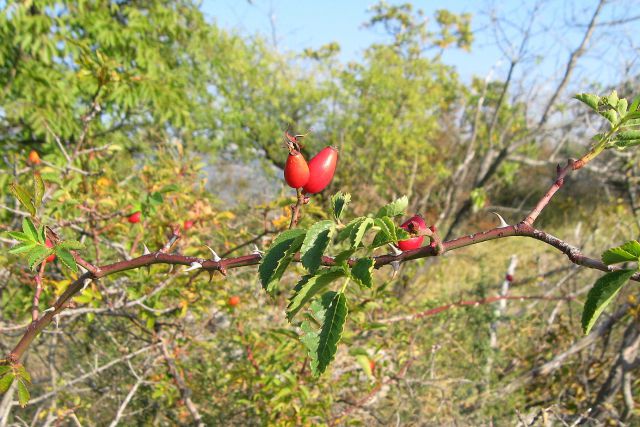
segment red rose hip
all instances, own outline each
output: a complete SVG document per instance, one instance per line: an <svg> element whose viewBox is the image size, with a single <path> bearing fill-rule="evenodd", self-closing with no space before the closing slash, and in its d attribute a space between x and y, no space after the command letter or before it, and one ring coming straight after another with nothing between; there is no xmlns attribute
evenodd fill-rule
<svg viewBox="0 0 640 427"><path fill-rule="evenodd" d="M416 236L405 240L398 241L397 246L403 251L405 251L420 248L424 240L424 235L416 235L424 231L428 228L421 215L415 215L406 221L399 227L404 229L410 233L410 235Z"/></svg>
<svg viewBox="0 0 640 427"><path fill-rule="evenodd" d="M336 168L338 156L338 151L334 148L328 145L309 161L309 167L310 175L308 181L303 188L306 193L312 194L317 193L325 189L331 181L334 175Z"/></svg>
<svg viewBox="0 0 640 427"><path fill-rule="evenodd" d="M233 295L235 296L231 296L228 300L228 305L232 307L236 307L240 302L240 298L241 297Z"/></svg>
<svg viewBox="0 0 640 427"><path fill-rule="evenodd" d="M296 151L292 151L289 155L285 164L284 173L285 180L289 186L296 189L305 186L309 180L310 174L309 166L300 152Z"/></svg>
<svg viewBox="0 0 640 427"><path fill-rule="evenodd" d="M55 254L51 254L46 258L46 262L50 263L54 261L56 257L56 255ZM45 243L46 247L51 248L55 247L54 246L50 239L46 239Z"/></svg>
<svg viewBox="0 0 640 427"><path fill-rule="evenodd" d="M130 223L139 223L141 219L141 212L139 211L137 211L132 214L128 216L127 221Z"/></svg>
<svg viewBox="0 0 640 427"><path fill-rule="evenodd" d="M41 163L41 160L37 151L33 150L31 150L28 156L29 162L33 164L33 165L37 165Z"/></svg>

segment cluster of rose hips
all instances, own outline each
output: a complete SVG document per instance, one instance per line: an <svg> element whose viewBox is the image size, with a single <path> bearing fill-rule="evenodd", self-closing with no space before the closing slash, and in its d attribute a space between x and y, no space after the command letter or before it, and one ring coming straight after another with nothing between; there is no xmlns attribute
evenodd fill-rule
<svg viewBox="0 0 640 427"><path fill-rule="evenodd" d="M310 194L318 193L325 189L331 181L335 173L338 156L338 152L334 147L328 146L323 149L317 154L307 163L300 151L300 139L302 135L293 136L285 132L289 154L285 165L284 172L285 180L290 187L297 189L301 188L305 193Z"/></svg>

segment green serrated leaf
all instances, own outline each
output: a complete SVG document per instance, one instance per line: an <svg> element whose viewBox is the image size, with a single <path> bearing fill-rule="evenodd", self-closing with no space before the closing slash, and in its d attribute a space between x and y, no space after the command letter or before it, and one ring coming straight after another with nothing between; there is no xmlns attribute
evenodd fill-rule
<svg viewBox="0 0 640 427"><path fill-rule="evenodd" d="M629 114L636 112L637 109L640 104L640 96L635 98L634 98L628 110L629 112Z"/></svg>
<svg viewBox="0 0 640 427"><path fill-rule="evenodd" d="M302 245L306 231L303 229L293 229L291 230L286 230L277 237L263 257L258 270L261 282L263 287L267 292L272 293L276 284L277 284L290 262L293 254L299 250Z"/></svg>
<svg viewBox="0 0 640 427"><path fill-rule="evenodd" d="M589 333L600 315L617 294L622 287L630 278L636 272L632 270L618 270L620 271L610 272L599 278L589 292L584 307L582 315L582 327L585 334Z"/></svg>
<svg viewBox="0 0 640 427"><path fill-rule="evenodd" d="M635 146L640 145L640 139L635 139L633 140L616 140L614 143L615 147L619 149L624 149Z"/></svg>
<svg viewBox="0 0 640 427"><path fill-rule="evenodd" d="M345 276L345 272L341 269L331 269L314 276L310 275L304 276L300 282L296 286L296 292L290 300L290 302L287 308L287 317L290 322L305 304L313 298L317 294L322 291L332 282L340 278Z"/></svg>
<svg viewBox="0 0 640 427"><path fill-rule="evenodd" d="M40 174L36 172L35 174L34 172L34 202L36 206L40 206L42 204L42 200L44 195L45 188L44 183Z"/></svg>
<svg viewBox="0 0 640 427"><path fill-rule="evenodd" d="M310 273L314 273L319 267L321 265L322 257L330 241L330 234L332 233L334 225L333 221L327 220L323 220L312 225L307 232L300 250L301 256L301 261L303 265Z"/></svg>
<svg viewBox="0 0 640 427"><path fill-rule="evenodd" d="M312 369L316 375L322 374L334 358L337 351L337 346L341 338L348 311L344 293L328 292L322 296L322 304L325 309L324 320L319 335L316 364L312 363Z"/></svg>
<svg viewBox="0 0 640 427"><path fill-rule="evenodd" d="M365 220L365 217L359 217L352 219L347 225L338 232L336 240L337 242L341 242L349 237L353 229L361 222Z"/></svg>
<svg viewBox="0 0 640 427"><path fill-rule="evenodd" d="M58 246L65 249L72 250L79 250L84 248L84 244L78 241L74 240L64 240L66 241L59 242L57 246Z"/></svg>
<svg viewBox="0 0 640 427"><path fill-rule="evenodd" d="M55 252L58 258L64 266L68 268L75 273L77 273L78 269L74 258L72 254L66 249L58 245L55 248Z"/></svg>
<svg viewBox="0 0 640 427"><path fill-rule="evenodd" d="M378 247L388 243L395 243L399 240L403 240L409 238L409 233L395 224L391 218L387 217L375 218L375 225L381 230L376 235L372 243L372 247Z"/></svg>
<svg viewBox="0 0 640 427"><path fill-rule="evenodd" d="M351 270L351 276L354 281L359 285L366 288L371 288L372 284L372 272L374 268L375 262L372 258L360 258L355 264Z"/></svg>
<svg viewBox="0 0 640 427"><path fill-rule="evenodd" d="M9 250L8 252L15 255L30 251L35 247L37 246L37 243L26 242L25 243L21 243L16 245Z"/></svg>
<svg viewBox="0 0 640 427"><path fill-rule="evenodd" d="M622 118L623 117L627 114L627 111L628 103L626 99L622 98L623 99L619 99L616 108L616 109Z"/></svg>
<svg viewBox="0 0 640 427"><path fill-rule="evenodd" d="M393 202L386 205L381 208L376 215L378 218L386 216L393 217L404 214L406 209L408 205L408 200L407 196L402 196Z"/></svg>
<svg viewBox="0 0 640 427"><path fill-rule="evenodd" d="M337 255L334 258L334 262L338 265L343 263L349 259L355 252L355 250L353 249L348 249L346 250L341 252Z"/></svg>
<svg viewBox="0 0 640 427"><path fill-rule="evenodd" d="M9 365L0 365L0 378L8 372L12 370L12 367Z"/></svg>
<svg viewBox="0 0 640 427"><path fill-rule="evenodd" d="M616 137L619 140L633 140L640 139L640 130L630 130L626 131L622 131L617 134Z"/></svg>
<svg viewBox="0 0 640 427"><path fill-rule="evenodd" d="M24 366L25 365L19 364L17 366L16 373L18 377L24 380L28 383L31 383L31 377Z"/></svg>
<svg viewBox="0 0 640 427"><path fill-rule="evenodd" d="M374 220L371 218L365 218L358 225L351 230L350 237L351 249L357 249L360 245L363 239L365 234L374 224Z"/></svg>
<svg viewBox="0 0 640 427"><path fill-rule="evenodd" d="M601 117L602 116L609 121L612 126L615 126L618 122L619 121L617 112L614 110L607 110L600 112Z"/></svg>
<svg viewBox="0 0 640 427"><path fill-rule="evenodd" d="M594 110L597 111L600 98L597 95L585 93L581 93L574 96L574 98L584 103Z"/></svg>
<svg viewBox="0 0 640 427"><path fill-rule="evenodd" d="M5 393L9 388L14 379L14 374L12 373L8 373L1 377L0 378L0 394Z"/></svg>
<svg viewBox="0 0 640 427"><path fill-rule="evenodd" d="M37 229L33 223L30 218L26 217L23 220L22 227L24 234L28 237L30 241L35 242L39 242L40 240Z"/></svg>
<svg viewBox="0 0 640 427"><path fill-rule="evenodd" d="M158 191L161 193L165 193L178 191L179 189L179 187L175 184L170 184L163 187L163 188Z"/></svg>
<svg viewBox="0 0 640 427"><path fill-rule="evenodd" d="M619 98L616 90L613 90L610 95L606 97L607 102L611 107L616 108L618 104Z"/></svg>
<svg viewBox="0 0 640 427"><path fill-rule="evenodd" d="M27 404L30 399L30 394L25 384L22 380L18 380L17 384L18 398L18 399L20 406L24 408Z"/></svg>
<svg viewBox="0 0 640 427"><path fill-rule="evenodd" d="M620 246L606 250L602 255L602 261L608 265L624 262L637 262L640 258L640 243L634 240L627 242Z"/></svg>
<svg viewBox="0 0 640 427"><path fill-rule="evenodd" d="M31 240L29 236L22 232L9 231L5 233L12 238L19 241L24 242L31 242Z"/></svg>
<svg viewBox="0 0 640 427"><path fill-rule="evenodd" d="M32 270L38 265L42 263L47 257L53 253L53 249L47 247L42 245L36 245L29 251L28 258L28 262L29 266Z"/></svg>
<svg viewBox="0 0 640 427"><path fill-rule="evenodd" d="M29 213L32 217L36 215L36 210L34 205L32 201L32 195L25 189L15 182L10 185L10 190L12 193Z"/></svg>
<svg viewBox="0 0 640 427"><path fill-rule="evenodd" d="M339 192L331 197L331 204L333 216L336 221L340 221L341 217L343 214L347 206L351 200L351 194Z"/></svg>

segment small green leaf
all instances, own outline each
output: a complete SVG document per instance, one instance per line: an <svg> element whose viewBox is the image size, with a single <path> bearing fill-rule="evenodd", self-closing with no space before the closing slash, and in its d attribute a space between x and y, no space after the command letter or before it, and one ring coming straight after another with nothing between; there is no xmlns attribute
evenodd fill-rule
<svg viewBox="0 0 640 427"><path fill-rule="evenodd" d="M635 146L640 145L640 139L637 139L633 140L616 140L614 143L617 149L624 149Z"/></svg>
<svg viewBox="0 0 640 427"><path fill-rule="evenodd" d="M351 270L351 276L353 280L361 286L367 288L371 288L372 284L372 272L374 268L375 262L372 258L360 258Z"/></svg>
<svg viewBox="0 0 640 427"><path fill-rule="evenodd" d="M317 352L317 363L315 371L316 375L322 374L334 358L337 351L337 345L341 339L344 326L348 312L345 295L343 293L327 292L322 297L322 303L325 308L324 320L320 331Z"/></svg>
<svg viewBox="0 0 640 427"><path fill-rule="evenodd" d="M626 99L623 98L618 101L616 108L621 117L625 116L627 112L628 103Z"/></svg>
<svg viewBox="0 0 640 427"><path fill-rule="evenodd" d="M290 300L290 302L287 308L287 317L290 322L305 304L313 298L317 294L322 291L332 282L346 275L342 269L331 269L314 276L308 275L303 277L301 281L296 286L296 292Z"/></svg>
<svg viewBox="0 0 640 427"><path fill-rule="evenodd" d="M619 140L633 140L640 139L640 130L630 130L626 131L622 131L617 134L616 137Z"/></svg>
<svg viewBox="0 0 640 427"><path fill-rule="evenodd" d="M619 98L616 90L613 90L609 96L607 96L607 102L611 107L616 108L618 104Z"/></svg>
<svg viewBox="0 0 640 427"><path fill-rule="evenodd" d="M1 377L0 378L0 394L5 393L9 388L14 379L14 374L12 373L8 373Z"/></svg>
<svg viewBox="0 0 640 427"><path fill-rule="evenodd" d="M159 190L159 193L163 193L174 192L179 190L179 187L175 184L170 184L163 187L163 188Z"/></svg>
<svg viewBox="0 0 640 427"><path fill-rule="evenodd" d="M31 242L31 240L29 236L22 232L9 231L7 232L6 232L10 237L16 240L23 242Z"/></svg>
<svg viewBox="0 0 640 427"><path fill-rule="evenodd" d="M12 193L18 200L27 210L31 216L36 216L36 210L34 205L32 201L32 195L25 189L15 182L10 185L10 190Z"/></svg>
<svg viewBox="0 0 640 427"><path fill-rule="evenodd" d="M40 206L42 204L42 200L44 195L45 188L44 183L40 174L36 172L35 174L34 172L34 202L36 206Z"/></svg>
<svg viewBox="0 0 640 427"><path fill-rule="evenodd" d="M55 248L55 252L58 258L64 266L76 273L79 271L77 267L76 262L72 254L66 249L58 245Z"/></svg>
<svg viewBox="0 0 640 427"><path fill-rule="evenodd" d="M149 201L152 206L156 206L162 204L164 200L162 195L158 192L153 192L149 197Z"/></svg>
<svg viewBox="0 0 640 427"><path fill-rule="evenodd" d="M371 228L374 224L374 220L371 218L364 218L358 225L351 230L350 237L351 249L357 249L360 245L362 241L367 230Z"/></svg>
<svg viewBox="0 0 640 427"><path fill-rule="evenodd" d="M302 245L306 232L304 229L293 229L291 230L286 230L277 237L263 257L258 270L261 282L263 287L267 292L272 293L275 286L279 281L290 262L293 254L299 250Z"/></svg>
<svg viewBox="0 0 640 427"><path fill-rule="evenodd" d="M395 224L391 218L387 217L381 217L374 220L376 226L381 229L376 235L372 243L372 247L378 247L388 243L395 243L399 240L403 240L409 238L409 233Z"/></svg>
<svg viewBox="0 0 640 427"><path fill-rule="evenodd" d="M27 404L30 399L30 394L24 382L20 380L18 380L17 386L18 395L18 399L20 406L24 408Z"/></svg>
<svg viewBox="0 0 640 427"><path fill-rule="evenodd" d="M336 240L338 242L340 242L346 239L350 236L353 229L360 223L365 220L365 217L358 217L353 219L346 225L346 226L339 231Z"/></svg>
<svg viewBox="0 0 640 427"><path fill-rule="evenodd" d="M301 256L301 261L303 265L310 273L314 273L318 269L321 264L323 254L327 247L330 241L330 235L333 229L334 223L329 220L323 220L312 225L307 232L300 250Z"/></svg>
<svg viewBox="0 0 640 427"><path fill-rule="evenodd" d="M28 237L30 241L35 242L39 242L40 240L37 229L36 228L30 218L26 217L23 220L22 226L24 234Z"/></svg>
<svg viewBox="0 0 640 427"><path fill-rule="evenodd" d="M42 263L47 257L53 253L53 249L42 245L36 245L29 251L28 258L28 264L32 270L38 265Z"/></svg>
<svg viewBox="0 0 640 427"><path fill-rule="evenodd" d="M574 98L584 103L594 110L597 111L600 98L597 95L585 93L581 93L574 96Z"/></svg>
<svg viewBox="0 0 640 427"><path fill-rule="evenodd" d="M609 121L612 126L615 126L618 122L619 121L617 112L614 110L606 110L602 112L600 112L601 117L602 116Z"/></svg>
<svg viewBox="0 0 640 427"><path fill-rule="evenodd" d="M0 378L8 372L12 370L11 366L9 365L0 365Z"/></svg>
<svg viewBox="0 0 640 427"><path fill-rule="evenodd" d="M59 247L70 250L77 250L82 249L84 248L84 244L78 241L74 240L64 240L66 241L59 242L58 245Z"/></svg>
<svg viewBox="0 0 640 427"><path fill-rule="evenodd" d="M341 217L343 214L347 206L351 200L351 194L339 192L331 197L331 204L333 216L336 221L340 221Z"/></svg>
<svg viewBox="0 0 640 427"><path fill-rule="evenodd" d="M334 261L337 265L341 264L346 261L348 261L351 256L355 253L355 249L348 249L346 250L341 252L337 255L334 257Z"/></svg>
<svg viewBox="0 0 640 427"><path fill-rule="evenodd" d="M8 252L12 254L18 254L31 251L34 247L39 246L35 243L28 242L24 242L16 245L9 250Z"/></svg>
<svg viewBox="0 0 640 427"><path fill-rule="evenodd" d="M628 110L629 112L629 114L636 112L637 109L640 104L640 96L635 98L634 98L631 105Z"/></svg>
<svg viewBox="0 0 640 427"><path fill-rule="evenodd" d="M404 214L406 209L408 205L408 200L407 196L402 196L393 202L386 205L380 209L376 215L378 218L386 216L393 217Z"/></svg>
<svg viewBox="0 0 640 427"><path fill-rule="evenodd" d="M608 265L624 262L637 262L640 258L640 243L633 240L625 243L623 245L606 250L602 255L602 261Z"/></svg>
<svg viewBox="0 0 640 427"><path fill-rule="evenodd" d="M621 288L630 278L636 272L632 270L618 270L620 271L610 272L599 278L589 292L584 307L582 315L582 326L585 334L589 333L600 315L617 294Z"/></svg>
<svg viewBox="0 0 640 427"><path fill-rule="evenodd" d="M22 364L18 364L17 366L16 373L18 377L24 380L28 383L31 383L31 377L30 375Z"/></svg>

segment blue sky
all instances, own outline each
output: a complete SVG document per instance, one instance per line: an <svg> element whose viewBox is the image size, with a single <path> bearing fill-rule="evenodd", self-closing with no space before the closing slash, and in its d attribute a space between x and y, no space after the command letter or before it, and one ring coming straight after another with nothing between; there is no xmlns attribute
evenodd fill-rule
<svg viewBox="0 0 640 427"><path fill-rule="evenodd" d="M347 61L359 58L363 50L373 42L384 40L383 31L361 28L369 16L367 10L376 0L327 0L323 1L303 0L254 0L250 3L245 0L203 0L202 9L208 18L215 21L221 26L247 35L261 34L271 41L273 21L279 50L298 50L308 47L317 47L336 40L341 46L341 59ZM473 27L476 39L470 53L454 49L448 50L443 57L444 62L456 66L463 80L467 81L474 75L485 77L492 69L494 78L504 77L508 68L508 61L496 42L495 26L491 25L490 15L493 11L503 18L503 48L510 42L516 43L536 2L532 0L501 0L455 0L441 1L417 0L412 3L425 11L428 18L437 9L445 8L455 12L470 12L473 16ZM597 0L542 0L533 29L531 49L534 54L528 56L517 71L516 77L530 86L545 85L559 78L570 51L579 45L584 29L575 23L587 24L597 4ZM575 74L575 81L582 85L595 80L606 83L618 82L622 77L621 67L628 61L637 72L635 61L638 51L631 41L634 22L616 29L613 35L611 26L600 28L594 33L591 53L583 58ZM632 5L640 6L638 0L612 0L603 10L602 17L604 21L627 17Z"/></svg>

